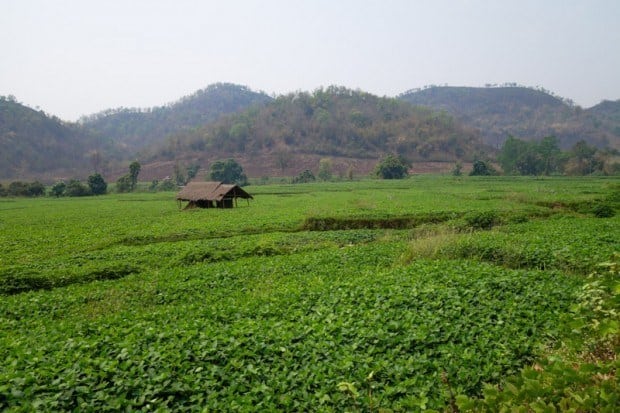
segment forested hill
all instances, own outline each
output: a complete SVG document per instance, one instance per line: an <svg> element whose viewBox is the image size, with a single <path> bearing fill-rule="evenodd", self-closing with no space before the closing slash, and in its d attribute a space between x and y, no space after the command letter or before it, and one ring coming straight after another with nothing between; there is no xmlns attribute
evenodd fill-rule
<svg viewBox="0 0 620 413"><path fill-rule="evenodd" d="M620 133L617 110L613 111L615 123L603 115L604 110L598 111L595 107L588 110L584 110L574 105L571 101L560 98L547 91L515 86L478 88L472 87L449 87L445 86L410 91L400 95L401 99L413 104L426 106L439 110L444 110L466 124L479 130L485 143L499 148L509 135L526 140L540 139L546 136L556 136L562 147L567 148L582 140L599 147L609 147L620 149Z"/></svg>
<svg viewBox="0 0 620 413"><path fill-rule="evenodd" d="M602 128L616 136L620 136L620 100L612 101L606 100L593 107L586 110L587 113L595 119L595 126Z"/></svg>
<svg viewBox="0 0 620 413"><path fill-rule="evenodd" d="M148 109L130 109L124 108L108 110L82 118L80 122L86 129L93 133L110 138L124 146L130 152L137 150L154 143L160 142L170 135L183 130L194 129L218 118L219 116L244 110L253 105L267 102L272 99L264 93L255 92L244 86L218 82L181 99L175 103L165 106Z"/></svg>
<svg viewBox="0 0 620 413"><path fill-rule="evenodd" d="M74 124L66 123L55 117L48 116L44 112L35 110L18 103L13 97L0 97L0 178L40 176L52 171L59 176L73 176L91 168L93 154L114 153L114 144L108 139L102 139L88 133Z"/></svg>
<svg viewBox="0 0 620 413"><path fill-rule="evenodd" d="M321 88L311 93L301 92L280 96L270 103L253 108L245 112L225 117L202 128L180 132L169 138L166 144L152 149L149 156L151 160L162 160L182 157L189 158L229 154L272 155L280 159L287 154L305 154L325 156L336 156L362 159L377 158L383 154L392 152L400 154L414 161L420 160L453 161L457 159L470 159L476 151L481 149L478 133L464 127L449 115L426 108L416 107L396 98L382 98L363 92L332 86L326 89Z"/></svg>

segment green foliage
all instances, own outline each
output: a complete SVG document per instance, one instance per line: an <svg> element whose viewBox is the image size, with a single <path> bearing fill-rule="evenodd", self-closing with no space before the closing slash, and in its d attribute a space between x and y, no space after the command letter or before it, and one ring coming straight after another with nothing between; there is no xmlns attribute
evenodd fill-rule
<svg viewBox="0 0 620 413"><path fill-rule="evenodd" d="M570 158L567 162L566 168L569 175L588 175L602 171L604 167L604 161L597 156L597 151L596 147L591 146L583 140L580 140L572 147L569 153Z"/></svg>
<svg viewBox="0 0 620 413"><path fill-rule="evenodd" d="M211 180L218 181L228 184L236 184L242 186L247 184L247 177L243 172L243 168L238 162L231 158L214 162L211 166L209 175Z"/></svg>
<svg viewBox="0 0 620 413"><path fill-rule="evenodd" d="M129 168L129 175L131 186L131 191L135 190L137 185L139 173L140 173L141 167L140 163L138 161L134 161L130 163Z"/></svg>
<svg viewBox="0 0 620 413"><path fill-rule="evenodd" d="M316 179L313 173L309 170L305 170L302 172L297 176L292 179L292 183L294 184L305 183L314 182Z"/></svg>
<svg viewBox="0 0 620 413"><path fill-rule="evenodd" d="M36 197L45 195L45 187L41 182L35 181L28 185L28 195L32 197Z"/></svg>
<svg viewBox="0 0 620 413"><path fill-rule="evenodd" d="M64 193L66 196L73 197L80 197L85 196L92 195L91 191L90 191L89 187L83 184L79 180L71 179L67 184Z"/></svg>
<svg viewBox="0 0 620 413"><path fill-rule="evenodd" d="M381 159L375 168L375 175L380 178L385 179L402 179L408 176L408 171L410 164L405 160L401 157L390 154Z"/></svg>
<svg viewBox="0 0 620 413"><path fill-rule="evenodd" d="M178 162L176 162L173 169L174 180L178 186L182 186L186 184L188 181L185 176Z"/></svg>
<svg viewBox="0 0 620 413"><path fill-rule="evenodd" d="M129 174L125 174L117 179L116 184L116 191L120 193L124 193L131 192L132 190L132 180L130 175Z"/></svg>
<svg viewBox="0 0 620 413"><path fill-rule="evenodd" d="M66 185L63 181L58 181L60 182L57 182L52 186L50 190L50 194L55 197L60 197L65 195Z"/></svg>
<svg viewBox="0 0 620 413"><path fill-rule="evenodd" d="M34 197L43 196L45 193L45 186L41 183L37 181L32 182L12 181L6 190L2 189L1 191L4 195L2 196L25 197Z"/></svg>
<svg viewBox="0 0 620 413"><path fill-rule="evenodd" d="M617 353L620 342L620 327L618 320L620 313L620 290L617 277L619 273L619 255L615 254L611 260L599 265L598 269L588 277L588 282L584 284L570 315L571 334L565 341L569 347L557 356L549 356L530 367L526 367L520 374L508 378L501 388L488 384L483 391L483 397L479 399L461 395L455 399L461 411L503 411L520 409L520 411L583 411L614 412L620 403L620 382L615 378L618 366Z"/></svg>
<svg viewBox="0 0 620 413"><path fill-rule="evenodd" d="M196 164L190 164L187 168L187 175L188 181L191 180L196 177L197 174L200 168L200 165Z"/></svg>
<svg viewBox="0 0 620 413"><path fill-rule="evenodd" d="M461 162L457 162L451 172L452 175L457 177L462 176L462 164Z"/></svg>
<svg viewBox="0 0 620 413"><path fill-rule="evenodd" d="M178 190L178 186L170 179L165 179L161 181L157 187L158 192L159 191L174 191Z"/></svg>
<svg viewBox="0 0 620 413"><path fill-rule="evenodd" d="M615 215L615 211L613 207L609 204L607 203L599 202L593 206L591 210L594 216L598 217L599 218L609 218L614 216Z"/></svg>
<svg viewBox="0 0 620 413"><path fill-rule="evenodd" d="M571 407L585 411L613 411L617 403L615 334L617 330L617 263L607 258L617 249L618 217L600 219L549 205L591 202L600 198L612 202L615 188L609 179L493 177L481 180L456 180L451 177L415 176L406 181L382 180L257 186L254 192L261 206L179 212L169 193L139 193L84 199L16 199L0 201L0 287L3 295L0 310L0 409L10 411L124 410L297 411L442 411L475 409L493 411ZM447 232L437 256L406 261L402 257L416 241L426 244ZM583 340L574 347L585 351L586 363L559 360L555 351L573 332ZM490 230L459 232L467 216L497 213L498 223ZM313 231L306 231L304 223L317 224Z"/></svg>
<svg viewBox="0 0 620 413"><path fill-rule="evenodd" d="M485 161L481 160L475 160L473 164L473 168L469 175L472 176L486 176L495 175L496 173L492 166Z"/></svg>
<svg viewBox="0 0 620 413"><path fill-rule="evenodd" d="M332 164L331 159L327 158L324 158L319 161L318 176L318 178L323 181L330 181L332 178Z"/></svg>
<svg viewBox="0 0 620 413"><path fill-rule="evenodd" d="M484 211L480 212L469 213L465 217L465 221L468 227L472 229L490 229L494 226L498 224L500 221L498 214L494 211Z"/></svg>
<svg viewBox="0 0 620 413"><path fill-rule="evenodd" d="M9 184L7 191L8 196L18 196L25 197L29 196L29 187L28 183L20 181L14 181Z"/></svg>
<svg viewBox="0 0 620 413"><path fill-rule="evenodd" d="M90 191L93 195L101 195L107 193L107 184L104 179L100 174L97 173L88 177L88 184Z"/></svg>

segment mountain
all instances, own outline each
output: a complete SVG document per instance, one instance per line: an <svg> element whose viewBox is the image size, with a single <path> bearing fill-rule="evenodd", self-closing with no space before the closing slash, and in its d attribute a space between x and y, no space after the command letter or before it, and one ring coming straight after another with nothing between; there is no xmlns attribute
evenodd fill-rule
<svg viewBox="0 0 620 413"><path fill-rule="evenodd" d="M11 178L26 179L30 177L38 177L47 176L52 170L55 176L47 178L81 176L85 170L92 168L92 162L96 154L107 153L114 153L114 146L111 140L101 138L91 134L74 124L66 123L55 117L49 116L43 112L32 109L17 102L13 97L0 97L0 177L6 179Z"/></svg>
<svg viewBox="0 0 620 413"><path fill-rule="evenodd" d="M363 92L332 86L326 89L319 89L311 93L301 92L280 96L271 102L248 110L244 112L223 117L200 128L182 131L170 137L165 144L153 147L143 153L143 159L154 163L169 160L181 160L207 166L211 160L230 156L252 158L248 163L261 164L262 169L254 171L260 176L281 172L299 173L301 159L311 158L315 167L321 157L335 157L352 160L376 159L387 153L397 153L413 161L454 161L458 159L472 159L475 153L483 149L477 132L463 126L449 115L421 107L416 107L398 99L379 97Z"/></svg>
<svg viewBox="0 0 620 413"><path fill-rule="evenodd" d="M501 146L509 135L522 139L540 139L546 136L555 136L563 148L569 148L581 139L598 147L609 147L620 149L620 134L617 102L610 102L601 108L596 107L586 110L573 105L572 102L553 95L547 91L515 86L478 88L472 87L447 87L434 87L406 92L398 97L415 105L422 105L438 110L443 110L452 115L467 125L480 130L484 143L497 147Z"/></svg>
<svg viewBox="0 0 620 413"><path fill-rule="evenodd" d="M183 98L170 105L148 109L134 109L122 108L108 110L80 119L80 124L87 130L96 135L112 138L116 142L125 148L128 153L137 151L147 146L164 140L167 136L185 130L190 130L203 125L216 119L222 115L242 111L254 105L268 102L272 99L264 93L251 91L248 87L225 83L216 83Z"/></svg>

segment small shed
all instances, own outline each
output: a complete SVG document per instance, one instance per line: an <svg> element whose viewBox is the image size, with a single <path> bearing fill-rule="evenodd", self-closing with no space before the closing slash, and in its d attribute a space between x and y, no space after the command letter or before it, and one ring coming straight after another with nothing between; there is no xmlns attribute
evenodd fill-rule
<svg viewBox="0 0 620 413"><path fill-rule="evenodd" d="M237 198L247 199L249 204L249 199L253 199L253 197L236 184L226 184L219 182L207 181L209 182L190 182L175 196L180 205L183 200L188 202L184 209L197 208L231 208L237 205Z"/></svg>

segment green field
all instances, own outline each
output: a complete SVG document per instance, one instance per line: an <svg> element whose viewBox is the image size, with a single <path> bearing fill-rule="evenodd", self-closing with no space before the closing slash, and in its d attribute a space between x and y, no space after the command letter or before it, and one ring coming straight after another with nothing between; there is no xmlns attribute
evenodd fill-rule
<svg viewBox="0 0 620 413"><path fill-rule="evenodd" d="M179 210L172 193L140 193L83 198L0 199L0 409L15 411L193 410L206 411L379 411L455 410L457 400L462 409L483 410L494 403L490 386L523 374L529 366L560 355L570 358L567 343L574 343L575 321L594 272L620 250L620 182L604 178L466 178L419 176L397 181L367 181L247 187L255 200L230 210ZM602 412L618 403L616 374L594 386L598 393L577 406L587 411L593 402ZM587 361L592 368L616 370L617 357ZM537 411L529 401L512 398L509 402ZM608 323L617 345L617 324ZM539 399L555 404L554 396L540 395ZM587 385L573 390L582 398Z"/></svg>

